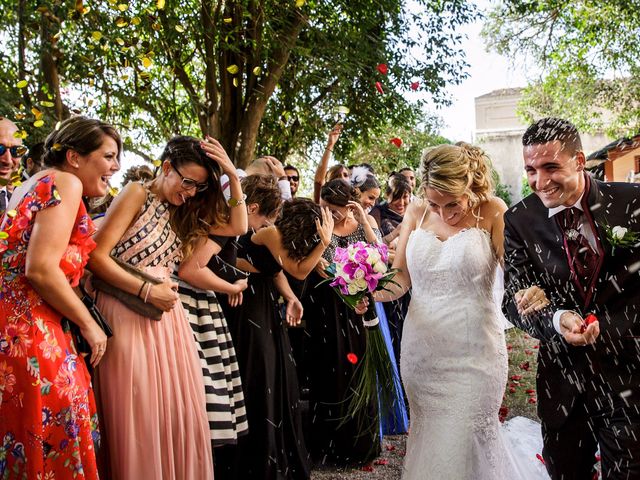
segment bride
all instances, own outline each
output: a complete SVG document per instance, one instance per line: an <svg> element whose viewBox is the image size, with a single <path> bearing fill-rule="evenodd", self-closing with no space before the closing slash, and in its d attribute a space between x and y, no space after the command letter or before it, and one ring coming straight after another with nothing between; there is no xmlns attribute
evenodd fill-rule
<svg viewBox="0 0 640 480"><path fill-rule="evenodd" d="M376 300L389 301L399 297L411 286L413 293L403 331L401 347L401 375L410 404L410 427L403 476L404 480L433 478L457 480L473 479L501 480L547 478L542 464L536 465L535 451L541 443L539 428L535 422L525 420L523 428L534 429L528 435L533 441L525 457L506 443L498 417L507 379L508 365L503 318L493 297L493 283L503 255L503 215L507 205L492 194L488 159L480 149L467 144L440 146L424 153L421 164L424 201L411 204L403 221L393 267L401 269L394 279L399 283L391 291L377 296ZM525 315L545 307L548 303L543 291L536 286L520 293L521 314ZM524 431L515 433L521 452Z"/></svg>

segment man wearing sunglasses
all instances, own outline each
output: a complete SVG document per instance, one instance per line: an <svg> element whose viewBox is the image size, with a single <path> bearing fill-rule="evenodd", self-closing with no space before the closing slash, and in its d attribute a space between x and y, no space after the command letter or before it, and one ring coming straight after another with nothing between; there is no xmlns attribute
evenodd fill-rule
<svg viewBox="0 0 640 480"><path fill-rule="evenodd" d="M284 167L285 173L290 184L291 196L293 198L295 198L299 185L299 179L300 179L298 170L292 165L288 165Z"/></svg>
<svg viewBox="0 0 640 480"><path fill-rule="evenodd" d="M9 183L14 172L19 166L22 157L27 152L27 148L22 145L22 139L13 136L19 129L13 122L6 118L0 116L0 214L4 213L7 204L11 194L7 187L11 188Z"/></svg>

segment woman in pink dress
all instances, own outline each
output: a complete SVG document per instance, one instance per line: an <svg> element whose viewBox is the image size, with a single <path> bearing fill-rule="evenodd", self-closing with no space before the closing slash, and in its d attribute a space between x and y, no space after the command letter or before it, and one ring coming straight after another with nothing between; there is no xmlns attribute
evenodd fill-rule
<svg viewBox="0 0 640 480"><path fill-rule="evenodd" d="M118 299L100 292L97 305L111 324L113 333L107 353L96 373L96 382L113 480L208 480L213 478L213 467L203 379L192 331L177 292L177 284L169 280L174 265L191 252L198 239L207 236L212 227L233 220L234 212L228 213L219 185L220 166L241 191L234 168L220 144L211 138L205 144L192 137L176 137L169 141L161 157L161 173L149 183L129 183L113 202L96 237L97 247L91 255L90 267L95 275L161 309L164 313L159 321L137 314ZM115 257L164 281L156 285L146 284L120 267L110 256Z"/></svg>
<svg viewBox="0 0 640 480"><path fill-rule="evenodd" d="M77 325L91 349L90 361L95 367L104 353L108 338L72 289L78 285L90 251L96 246L91 237L94 228L81 197L98 197L106 194L109 177L119 169L118 159L121 149L121 140L114 128L100 121L81 117L74 117L63 122L46 140L44 159L46 167L14 191L2 222L0 241L0 479L55 479L70 480L97 479L96 452L100 442L94 396L84 359L77 353L70 334L62 329L61 322L63 316ZM7 131L12 136L17 129L12 123ZM0 126L0 135L7 132L6 125Z"/></svg>

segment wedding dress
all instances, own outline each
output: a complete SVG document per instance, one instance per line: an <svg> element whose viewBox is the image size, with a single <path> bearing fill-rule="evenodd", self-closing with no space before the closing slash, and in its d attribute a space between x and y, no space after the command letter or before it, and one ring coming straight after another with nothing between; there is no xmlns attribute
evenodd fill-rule
<svg viewBox="0 0 640 480"><path fill-rule="evenodd" d="M407 245L407 264L412 283L413 294L403 331L401 350L401 374L409 400L410 410L410 429L405 460L403 479L489 480L548 479L544 466L536 457L542 443L539 425L531 420L519 419L504 436L498 417L508 373L508 359L504 334L504 320L494 299L493 286L498 261L493 251L489 233L479 228L465 229L443 241L432 232L419 228L412 232Z"/></svg>

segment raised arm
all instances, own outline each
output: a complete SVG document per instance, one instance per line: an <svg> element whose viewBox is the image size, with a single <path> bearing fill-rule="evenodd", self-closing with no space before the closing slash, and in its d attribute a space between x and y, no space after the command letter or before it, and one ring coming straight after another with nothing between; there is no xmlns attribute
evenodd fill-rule
<svg viewBox="0 0 640 480"><path fill-rule="evenodd" d="M183 261L179 266L178 275L181 279L197 288L204 290L209 290L230 295L234 295L240 293L247 287L248 281L245 279L232 283L227 282L211 271L207 266L212 257L220 252L220 246L212 240L204 237L196 246L191 256Z"/></svg>
<svg viewBox="0 0 640 480"><path fill-rule="evenodd" d="M313 198L316 203L319 203L320 199L320 193L321 189L324 184L328 168L328 164L332 154L333 149L339 138L343 127L339 122L331 130L328 136L327 143L320 162L316 170L314 178L314 194Z"/></svg>
<svg viewBox="0 0 640 480"><path fill-rule="evenodd" d="M229 177L230 197L228 202L230 207L230 212L229 221L225 224L212 226L209 232L213 235L226 236L231 237L241 235L247 232L248 226L248 218L242 190L239 177L236 169L222 146L218 141L208 135L205 141L201 142L201 146L208 156L219 165L224 174Z"/></svg>
<svg viewBox="0 0 640 480"><path fill-rule="evenodd" d="M326 248L330 242L334 224L333 218L328 208L321 208L322 222L318 219L315 220L317 231L320 241L311 251L307 256L300 260L296 259L290 257L288 251L283 247L281 233L274 227L263 228L252 236L252 241L257 244L266 246L274 257L286 271L298 280L304 280L317 264Z"/></svg>
<svg viewBox="0 0 640 480"><path fill-rule="evenodd" d="M111 284L116 285L122 290L135 295L142 293L143 282L123 269L110 257L110 253L129 227L137 217L146 199L146 192L143 186L135 182L128 184L114 200L106 214L100 229L95 236L97 246L90 255L89 262L89 267L93 274ZM157 307L165 311L170 310L178 299L178 295L174 290L178 285L167 279L162 283L150 286L145 286L144 290L148 289L148 301Z"/></svg>
<svg viewBox="0 0 640 480"><path fill-rule="evenodd" d="M81 200L83 187L79 179L70 173L58 172L56 176L56 186L61 199L59 204L40 211L36 214L26 254L25 275L35 290L43 299L63 316L71 320L79 326L82 334L92 349L91 363L94 367L103 355L107 340L106 336L93 319L89 312L73 290L60 266L60 260L63 256L68 244Z"/></svg>

